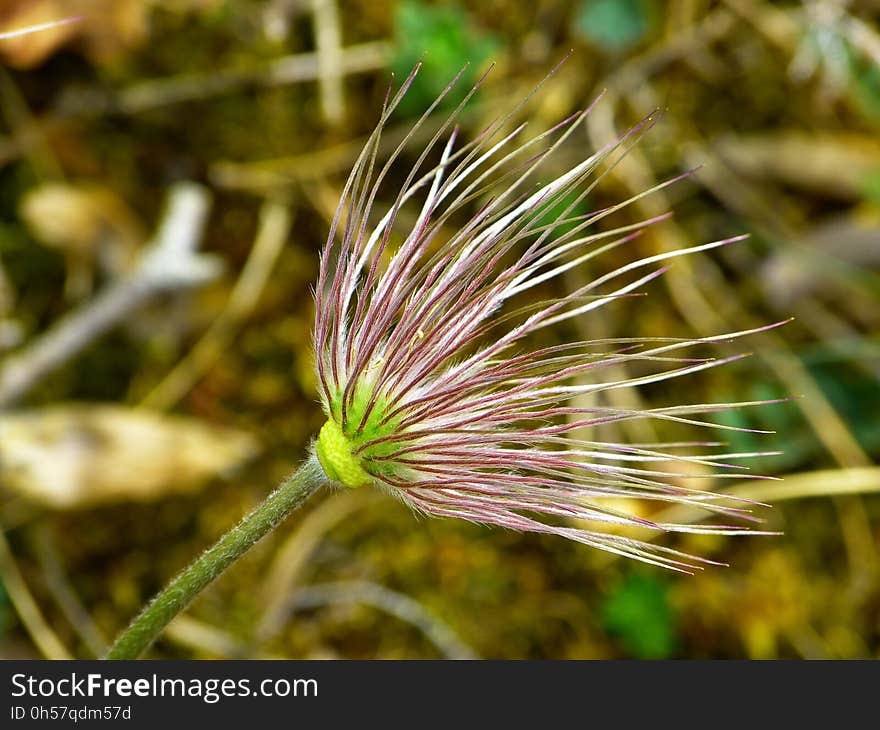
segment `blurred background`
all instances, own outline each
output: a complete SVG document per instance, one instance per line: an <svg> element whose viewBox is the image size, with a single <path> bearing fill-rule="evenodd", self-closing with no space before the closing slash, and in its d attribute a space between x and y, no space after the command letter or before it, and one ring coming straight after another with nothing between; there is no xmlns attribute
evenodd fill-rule
<svg viewBox="0 0 880 730"><path fill-rule="evenodd" d="M0 33L76 15L78 21L0 43L0 657L93 657L161 585L254 505L300 461L323 419L315 394L310 335L317 256L349 169L376 120L392 73L399 79L422 57L425 65L389 128L381 154L390 154L413 122L467 60L461 95L491 62L495 68L460 120L466 139L521 98L571 49L571 57L519 115L540 132L606 92L584 126L551 161L561 171L659 107L661 120L588 199L584 210L613 203L697 165L694 176L631 206L617 223L675 210L674 218L653 227L625 253L616 252L558 285L568 287L631 258L748 232L748 242L676 261L645 297L617 302L557 333L560 338L711 335L795 317L792 324L718 349L718 354L753 351L745 361L605 400L621 407L794 397L792 402L717 415L718 424L774 432L699 431L680 424L635 423L602 430L602 438L629 441L719 439L742 451L782 451L751 461L753 472L785 477L782 481L697 481L775 506L759 512L782 537L679 536L663 543L731 564L689 578L624 561L557 538L518 534L451 521L418 519L391 498L364 490L320 495L212 586L172 625L150 655L168 658L862 658L880 656L880 363L880 3L869 0L620 0L440 2L417 0L1 0ZM678 508L663 518L698 519ZM443 119L428 120L423 143Z"/></svg>

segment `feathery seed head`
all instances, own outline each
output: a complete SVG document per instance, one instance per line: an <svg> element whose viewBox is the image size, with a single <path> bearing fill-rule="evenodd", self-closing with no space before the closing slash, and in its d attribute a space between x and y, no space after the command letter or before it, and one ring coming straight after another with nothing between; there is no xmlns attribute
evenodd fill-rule
<svg viewBox="0 0 880 730"><path fill-rule="evenodd" d="M579 438L584 428L642 418L708 426L698 416L748 404L722 403L630 410L605 405L585 406L575 397L656 383L733 361L692 356L694 346L743 336L748 331L694 340L671 338L622 338L528 347L529 336L543 328L588 313L633 293L664 271L655 266L678 256L721 246L739 237L633 260L554 300L513 304L521 294L627 242L664 216L598 231L595 225L671 180L619 204L584 215L572 213L615 163L654 121L653 115L547 184L530 191L545 159L584 121L589 108L526 141L520 140L524 125L507 128L522 104L484 129L474 140L459 145L452 123L479 83L438 129L410 169L392 204L376 220L377 195L394 163L443 98L438 98L380 167L379 148L383 128L418 71L418 66L392 98L389 92L377 128L369 138L348 179L321 258L316 297L315 341L320 394L327 418L314 447L328 478L346 487L385 486L417 511L528 531L556 534L611 552L686 572L705 560L606 530L608 525L715 534L740 534L742 526L660 524L611 508L609 498L626 497L695 506L715 514L752 520L746 505L721 495L675 485L669 479L686 479L691 464L720 470L719 478L737 473L731 461L749 454L690 453L717 443L627 445ZM572 526L571 518L597 526L593 529ZM430 153L439 154L439 162L427 163Z"/></svg>

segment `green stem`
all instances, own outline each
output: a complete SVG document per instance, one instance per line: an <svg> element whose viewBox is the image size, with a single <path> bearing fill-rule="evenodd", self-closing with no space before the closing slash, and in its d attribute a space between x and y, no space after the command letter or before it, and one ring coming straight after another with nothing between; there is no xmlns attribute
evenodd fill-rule
<svg viewBox="0 0 880 730"><path fill-rule="evenodd" d="M172 619L189 605L193 599L236 560L267 534L323 484L327 482L327 478L316 458L312 456L236 526L184 570L155 597L117 638L104 658L114 660L135 659L149 647Z"/></svg>

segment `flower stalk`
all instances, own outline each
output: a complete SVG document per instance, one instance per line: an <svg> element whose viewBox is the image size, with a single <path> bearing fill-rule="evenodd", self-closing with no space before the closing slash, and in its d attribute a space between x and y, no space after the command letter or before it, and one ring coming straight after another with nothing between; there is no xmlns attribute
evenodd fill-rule
<svg viewBox="0 0 880 730"><path fill-rule="evenodd" d="M315 457L310 457L307 461L237 525L185 569L158 594L117 638L105 658L113 660L136 659L152 644L172 619L188 606L193 599L232 564L310 497L328 479Z"/></svg>

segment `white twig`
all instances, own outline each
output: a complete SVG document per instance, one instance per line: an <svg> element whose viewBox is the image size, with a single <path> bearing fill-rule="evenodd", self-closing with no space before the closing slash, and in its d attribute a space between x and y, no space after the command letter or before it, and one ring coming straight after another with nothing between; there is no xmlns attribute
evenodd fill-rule
<svg viewBox="0 0 880 730"><path fill-rule="evenodd" d="M288 610L303 610L333 604L358 603L370 605L412 625L420 630L447 659L457 659L464 660L477 658L475 652L460 639L450 627L433 615L419 603L410 597L369 581L352 580L334 583L326 583L299 588L291 600Z"/></svg>
<svg viewBox="0 0 880 730"><path fill-rule="evenodd" d="M53 28L71 23L76 22L82 19L81 17L71 17L62 19L24 27L9 31L0 32L0 39L6 39L15 38Z"/></svg>
<svg viewBox="0 0 880 730"><path fill-rule="evenodd" d="M319 85L322 113L327 123L338 124L344 115L342 48L340 25L337 6L335 0L311 0L315 42L318 63Z"/></svg>
<svg viewBox="0 0 880 730"><path fill-rule="evenodd" d="M211 280L220 273L221 263L215 256L200 254L197 249L210 203L208 191L197 184L184 182L176 185L170 190L166 213L155 236L130 274L110 285L90 302L54 323L49 330L22 351L5 359L0 367L0 408L6 408L20 399L45 375L67 361L92 342L122 321L132 312L159 293L193 287Z"/></svg>

